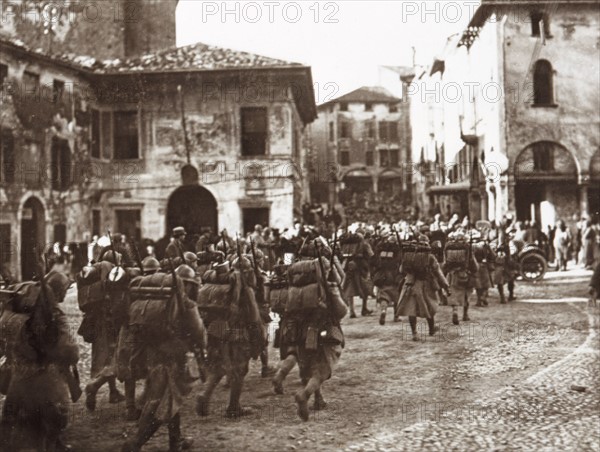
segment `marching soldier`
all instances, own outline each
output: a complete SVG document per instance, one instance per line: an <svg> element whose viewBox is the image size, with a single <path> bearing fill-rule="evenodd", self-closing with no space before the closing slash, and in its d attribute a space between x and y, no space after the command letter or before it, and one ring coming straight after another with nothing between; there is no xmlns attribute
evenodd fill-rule
<svg viewBox="0 0 600 452"><path fill-rule="evenodd" d="M0 379L0 393L6 394L0 425L0 451L7 452L22 450L50 450L65 451L71 449L60 439L60 434L67 427L70 401L76 401L81 394L76 367L79 358L78 347L70 335L66 316L58 305L62 300L71 281L57 276L62 257L58 257L53 272L39 283L24 283L13 287L16 293L10 301L0 306L0 357L5 356L6 360L2 370L11 377ZM47 280L52 278L52 287Z"/></svg>
<svg viewBox="0 0 600 452"><path fill-rule="evenodd" d="M493 275L494 267L495 255L487 241L487 237L482 235L476 236L479 234L475 231L471 231L477 241L473 245L473 254L479 266L475 281L476 287L477 301L476 306L481 307L488 306L487 298L489 289L493 286L492 273Z"/></svg>
<svg viewBox="0 0 600 452"><path fill-rule="evenodd" d="M340 239L340 243L344 260L344 267L345 277L342 283L343 296L349 305L350 309L350 318L356 318L356 314L354 308L354 297L358 296L363 300L361 315L366 316L373 314L367 307L368 298L371 293L369 263L374 254L371 247L362 234L357 233L355 234L350 234Z"/></svg>
<svg viewBox="0 0 600 452"><path fill-rule="evenodd" d="M377 294L377 303L380 309L379 324L383 326L386 320L387 308L391 305L395 310L395 306L400 294L401 279L399 269L401 261L400 256L400 245L395 236L390 235L385 239L380 241L376 246L373 282L378 289ZM397 321L396 316L393 320Z"/></svg>
<svg viewBox="0 0 600 452"><path fill-rule="evenodd" d="M109 403L114 404L119 403L125 400L124 396L119 392L116 386L116 369L114 360L119 332L119 327L116 323L113 309L117 308L112 302L106 286L109 274L114 267L121 262L121 254L106 250L99 263L90 268L83 268L78 289L81 290L81 281L93 277L98 278L101 293L98 301L91 309L84 313L84 318L79 333L88 338L92 345L92 359L91 374L92 380L86 385L85 390L86 399L85 404L88 410L94 411L96 407L96 398L98 390L107 382L109 387ZM94 271L99 274L94 276Z"/></svg>
<svg viewBox="0 0 600 452"><path fill-rule="evenodd" d="M132 282L132 291L138 298L131 303L129 323L136 337L134 356L144 348L147 354L148 373L142 411L135 437L123 444L122 452L137 452L154 434L164 424L168 424L169 452L177 452L189 449L193 440L182 437L180 411L185 396L191 392L191 383L199 377L193 356L194 351L204 349L206 332L194 301L197 294L198 287L194 272L189 266L183 265L169 274L157 273ZM141 296L145 292L152 299ZM158 295L168 293L165 298Z"/></svg>
<svg viewBox="0 0 600 452"><path fill-rule="evenodd" d="M426 236L421 235L418 242L407 243L407 248L402 250L402 264L400 270L404 280L396 311L396 317L408 316L411 330L414 341L418 341L417 328L417 317L427 319L429 330L429 335L433 336L437 330L434 319L438 305L438 290L449 291L449 285L436 259L431 252Z"/></svg>
<svg viewBox="0 0 600 452"><path fill-rule="evenodd" d="M447 296L447 304L452 307L452 318L453 324L458 325L459 323L457 308L463 306L463 312L462 321L469 321L468 311L469 307L469 297L475 288L475 280L479 266L472 252L471 246L465 234L461 232L455 232L449 236L445 246L444 252L445 256L443 270L447 277L450 288L450 295Z"/></svg>
<svg viewBox="0 0 600 452"><path fill-rule="evenodd" d="M514 264L511 255L510 245L508 243L497 241L491 245L495 252L495 265L493 273L493 281L497 288L500 296L501 304L505 304L507 302L504 290L504 285L507 284L509 293L508 301L512 301L515 300L514 293L514 287L515 275Z"/></svg>

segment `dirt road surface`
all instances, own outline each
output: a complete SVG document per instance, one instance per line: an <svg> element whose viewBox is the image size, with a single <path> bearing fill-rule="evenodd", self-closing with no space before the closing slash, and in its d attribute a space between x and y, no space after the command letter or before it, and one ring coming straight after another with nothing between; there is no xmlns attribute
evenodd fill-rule
<svg viewBox="0 0 600 452"><path fill-rule="evenodd" d="M598 308L588 308L586 294L590 273L572 269L566 273L550 273L541 284L517 284L517 301L501 306L496 291L491 291L489 308L471 308L471 321L452 326L450 308L442 307L436 318L441 328L435 337L426 336L426 323L419 323L422 341L412 342L407 321L378 325L376 316L343 321L347 345L333 377L324 386L324 396L329 405L325 411L312 412L308 423L297 418L293 395L301 385L295 369L286 380L284 396L273 395L269 379L260 378L260 363L252 361L242 400L245 405L255 408L255 414L238 420L223 418L228 392L222 384L215 393L210 416L200 419L193 411L195 390L186 402L182 417L183 433L195 439L193 450L257 451L304 450L513 450L558 446L564 450L600 450ZM99 394L97 411L89 414L81 401L72 408L71 421L64 438L79 452L114 451L135 431L136 424L124 422L124 405L109 405L106 387ZM65 303L75 334L80 320L75 293L71 289ZM168 450L166 427L144 447L144 451L154 452ZM82 342L80 371L85 385L89 375L89 347ZM270 348L272 364L278 363L278 351Z"/></svg>

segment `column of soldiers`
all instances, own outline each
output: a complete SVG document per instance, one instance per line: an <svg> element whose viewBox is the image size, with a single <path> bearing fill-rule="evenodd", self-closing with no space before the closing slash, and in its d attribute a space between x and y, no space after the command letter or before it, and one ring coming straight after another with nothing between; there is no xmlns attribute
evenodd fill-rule
<svg viewBox="0 0 600 452"><path fill-rule="evenodd" d="M445 246L405 225L381 227L374 235L363 230L337 231L329 241L312 228L300 228L298 235L283 238L273 253L272 271L265 271L265 256L253 241L232 238L224 231L216 240L208 232L200 237L193 253L186 249L184 228L177 227L162 262L151 256L142 261L136 248L110 245L77 275L78 302L84 318L77 333L93 348L90 381L84 388L86 408L96 410L98 390L107 383L110 403L126 402L126 420L138 422L137 434L123 445L122 451L138 451L164 423L168 427L170 452L188 449L192 442L180 434L180 407L197 379L204 383L196 398L196 414L207 417L213 392L224 376L229 386L229 403L224 414L233 419L253 412L240 402L251 359L261 359L263 377L271 376L274 393L283 395L285 378L297 364L303 385L294 395L300 419L309 420L308 401L314 395L313 410L326 408L321 386L333 373L345 343L340 321L350 311L350 318L355 318L353 298L358 295L363 301L361 315L369 316L368 299L375 291L380 324L385 325L388 308L392 308L395 323L407 316L414 340L418 340L417 318L426 318L431 336L436 333L435 317L440 301L452 307L452 322L459 324L458 307L463 306L462 321L468 321L469 298L474 289L477 294L477 306L487 306L487 290L496 285L505 304L503 285L509 284L509 300L514 299L514 269L506 240L488 241L489 229L461 229L445 238ZM6 364L0 368L0 392L7 395L2 416L0 446L8 451L33 442L39 450L68 450L59 437L66 426L66 408L81 395L76 372L78 348L67 333L65 317L59 306L70 283L62 270L60 256L49 259L50 271L41 279L3 292L0 316L0 356L6 355ZM280 319L274 345L280 349L280 362L276 373L268 361L268 326L273 312ZM33 392L21 383L35 373L39 389ZM144 390L136 401L136 382L144 381ZM124 396L117 390L117 380L124 384ZM36 416L46 404L55 408Z"/></svg>

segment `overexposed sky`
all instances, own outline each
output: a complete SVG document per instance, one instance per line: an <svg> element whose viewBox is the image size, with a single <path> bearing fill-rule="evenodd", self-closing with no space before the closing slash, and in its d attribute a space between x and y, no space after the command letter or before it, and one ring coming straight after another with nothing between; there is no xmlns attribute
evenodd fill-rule
<svg viewBox="0 0 600 452"><path fill-rule="evenodd" d="M199 42L256 53L271 57L302 63L312 67L318 103L365 85L378 85L378 65L411 65L413 58L412 45L416 48L416 62L422 64L429 64L434 56L442 51L447 37L464 29L480 2L476 0L431 0L417 1L401 0L379 1L350 0L342 1L227 1L180 0L177 15L177 41L179 46Z"/></svg>

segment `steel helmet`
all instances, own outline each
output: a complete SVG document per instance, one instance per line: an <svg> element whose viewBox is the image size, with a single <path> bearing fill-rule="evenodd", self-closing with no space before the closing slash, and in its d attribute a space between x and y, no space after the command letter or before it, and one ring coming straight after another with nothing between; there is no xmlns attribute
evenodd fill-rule
<svg viewBox="0 0 600 452"><path fill-rule="evenodd" d="M114 252L113 250L107 250L103 255L101 259L102 261L109 262L115 265L116 265L120 264L122 258L122 254L118 252Z"/></svg>
<svg viewBox="0 0 600 452"><path fill-rule="evenodd" d="M159 261L155 258L151 256L147 256L147 257L143 259L142 263L143 269L142 269L145 274L150 274L155 273L160 269L160 265Z"/></svg>
<svg viewBox="0 0 600 452"><path fill-rule="evenodd" d="M197 255L191 252L188 251L183 253L183 255L185 263L186 264L190 266L196 264L196 263L198 260L198 259Z"/></svg>
<svg viewBox="0 0 600 452"><path fill-rule="evenodd" d="M179 277L185 281L187 281L197 283L195 279L196 275L195 271L189 266L185 264L182 264L175 269L175 274Z"/></svg>

